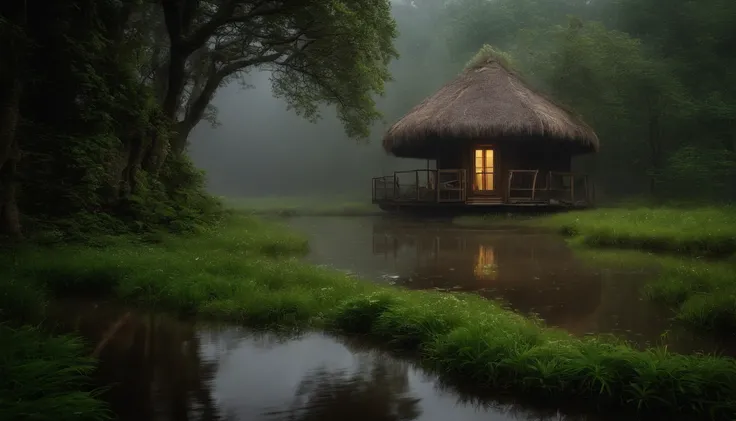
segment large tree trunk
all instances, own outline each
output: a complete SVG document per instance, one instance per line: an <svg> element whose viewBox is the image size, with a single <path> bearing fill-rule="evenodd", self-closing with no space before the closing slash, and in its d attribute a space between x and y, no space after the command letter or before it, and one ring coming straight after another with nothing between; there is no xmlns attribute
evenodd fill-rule
<svg viewBox="0 0 736 421"><path fill-rule="evenodd" d="M24 2L12 2L0 2L0 17L6 18L9 29L3 32L9 37L0 39L3 52L0 61L0 232L17 238L21 237L21 228L19 211L16 199L16 178L17 164L20 157L20 150L16 134L17 127L20 116L20 102L23 88L22 71L24 52L26 41L22 35L14 34L10 26L15 26L18 32L26 27L26 7Z"/></svg>
<svg viewBox="0 0 736 421"><path fill-rule="evenodd" d="M20 157L20 152L16 136L16 130L19 118L19 109L22 86L21 82L17 77L0 85L0 232L15 237L21 237L21 229L19 213L16 198L16 175L17 163Z"/></svg>

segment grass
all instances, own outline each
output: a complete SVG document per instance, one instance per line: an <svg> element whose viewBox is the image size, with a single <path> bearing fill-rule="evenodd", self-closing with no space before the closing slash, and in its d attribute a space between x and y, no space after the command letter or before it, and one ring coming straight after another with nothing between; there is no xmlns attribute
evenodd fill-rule
<svg viewBox="0 0 736 421"><path fill-rule="evenodd" d="M643 293L650 300L664 304L674 309L674 319L693 329L711 331L723 334L731 335L736 326L736 261L717 261L641 252L633 250L595 250L579 247L573 242L576 255L586 261L604 263L608 267L634 268L650 268L658 275L643 287Z"/></svg>
<svg viewBox="0 0 736 421"><path fill-rule="evenodd" d="M93 360L83 357L84 346L78 339L68 336L51 336L38 329L29 327L14 328L7 325L0 325L0 419L18 421L32 420L37 421L63 421L67 420L92 421L109 419L110 415L102 401L96 399L96 393L84 390L89 389L88 376L94 368Z"/></svg>
<svg viewBox="0 0 736 421"><path fill-rule="evenodd" d="M667 253L682 256L678 259L670 256L646 256L651 260L656 260L662 269L658 278L644 288L644 293L649 299L667 304L675 309L675 319L697 329L712 330L730 334L736 326L736 230L736 208L729 207L673 208L649 208L622 207L558 214L530 221L531 225L552 228L573 238L575 242L592 247L605 247ZM700 259L702 257L723 259L717 262Z"/></svg>
<svg viewBox="0 0 736 421"><path fill-rule="evenodd" d="M379 214L380 210L368 200L358 200L354 198L332 197L292 197L269 196L265 197L224 197L223 202L233 209L257 215L294 216L358 216Z"/></svg>
<svg viewBox="0 0 736 421"><path fill-rule="evenodd" d="M676 319L696 328L722 332L730 335L736 327L736 263L717 263L698 261L677 261L673 259L667 259L660 277L645 287L644 291L648 298L665 303L675 308L676 312Z"/></svg>
<svg viewBox="0 0 736 421"><path fill-rule="evenodd" d="M724 257L736 254L736 207L707 207L686 209L668 208L612 208L561 213L531 221L530 225L552 228L566 235L577 237L587 246L625 248L656 252L667 252L690 256Z"/></svg>
<svg viewBox="0 0 736 421"><path fill-rule="evenodd" d="M372 284L326 268L306 264L292 257L306 250L306 241L282 228L242 215L233 215L223 226L195 236L146 239L129 238L100 248L76 246L57 249L28 248L4 258L2 278L54 293L93 291L136 303L143 302L162 308L220 320L262 327L320 328L352 334L365 334L398 348L415 352L435 369L450 376L462 376L481 386L547 399L563 399L612 408L625 408L642 413L680 415L697 414L704 419L732 419L736 414L736 362L726 357L672 354L663 348L640 352L629 345L594 337L576 338L508 310L498 304L473 295L401 290Z"/></svg>

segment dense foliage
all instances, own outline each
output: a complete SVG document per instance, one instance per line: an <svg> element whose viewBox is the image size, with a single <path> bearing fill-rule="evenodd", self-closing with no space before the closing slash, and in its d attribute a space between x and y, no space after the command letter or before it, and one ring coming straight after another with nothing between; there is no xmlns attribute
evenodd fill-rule
<svg viewBox="0 0 736 421"><path fill-rule="evenodd" d="M582 160L578 164L595 174L601 193L607 196L646 195L669 199L732 200L736 197L736 125L735 59L736 43L736 3L724 0L690 1L632 0L460 0L415 0L402 7L423 10L417 19L430 14L439 29L433 39L424 43L447 43L449 59L456 72L486 43L513 56L515 66L534 85L582 115L597 130L603 147L597 157ZM415 103L436 87L428 86L413 98ZM399 19L399 28L410 27Z"/></svg>
<svg viewBox="0 0 736 421"><path fill-rule="evenodd" d="M388 0L328 0L304 3L273 1L245 2L239 0L147 3L131 0L100 2L82 0L43 5L38 2L7 2L0 9L0 45L4 54L0 69L0 230L17 237L25 230L76 234L89 229L117 232L163 227L186 231L218 214L219 205L204 193L204 178L186 156L187 139L192 128L202 120L216 121L210 102L218 88L257 66L271 70L274 95L283 97L296 112L309 119L319 118L318 103L333 104L349 136L365 137L370 124L380 117L371 94L380 93L389 77L387 65L395 53L392 42L396 34ZM43 6L44 13L33 13L33 6Z"/></svg>

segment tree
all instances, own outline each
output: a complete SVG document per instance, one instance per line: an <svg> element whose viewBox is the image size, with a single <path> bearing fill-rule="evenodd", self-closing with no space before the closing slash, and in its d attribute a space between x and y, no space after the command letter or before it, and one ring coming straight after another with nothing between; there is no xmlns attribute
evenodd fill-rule
<svg viewBox="0 0 736 421"><path fill-rule="evenodd" d="M28 46L28 40L24 32L26 20L26 10L20 2L5 2L0 7L0 45L3 45L3 59L0 63L0 233L7 234L18 238L21 233L20 217L16 199L16 174L20 151L16 134L18 124L20 117L20 104L24 82L22 76L26 62L24 51Z"/></svg>
<svg viewBox="0 0 736 421"><path fill-rule="evenodd" d="M163 114L176 122L177 135L172 142L171 151L178 155L184 151L188 135L195 125L204 118L207 107L219 87L255 67L271 71L274 94L284 98L297 113L311 120L319 119L319 103L335 105L348 135L352 137L367 137L371 123L380 118L372 94L382 94L385 82L389 80L388 64L396 54L392 44L396 31L389 0L320 0L305 2L294 0L228 0L214 1L170 0L161 2L170 44L166 70L158 77L166 77L166 87L162 102ZM159 142L153 145L155 166L160 166L166 156L166 146Z"/></svg>
<svg viewBox="0 0 736 421"><path fill-rule="evenodd" d="M678 130L677 120L686 114L685 99L682 88L663 60L650 54L639 40L619 31L608 29L599 23L571 19L567 27L560 26L534 31L524 31L516 55L524 69L524 73L531 76L539 86L548 91L557 99L581 114L587 122L595 128L605 145L597 159L600 175L607 184L623 186L631 191L634 186L644 185L642 178L650 180L650 191L654 183L652 174L660 169L667 151L676 148L671 136Z"/></svg>

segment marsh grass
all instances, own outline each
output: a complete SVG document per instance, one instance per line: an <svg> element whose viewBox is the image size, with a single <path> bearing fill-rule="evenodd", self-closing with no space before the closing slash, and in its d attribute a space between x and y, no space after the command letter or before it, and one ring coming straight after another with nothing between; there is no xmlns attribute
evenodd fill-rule
<svg viewBox="0 0 736 421"><path fill-rule="evenodd" d="M673 354L662 348L641 352L624 343L596 337L576 338L564 332L545 327L537 320L529 319L475 295L403 290L372 284L330 269L306 264L291 256L306 251L306 241L280 227L270 226L244 215L234 215L223 227L195 237L160 237L156 243L135 241L103 248L30 249L17 253L12 271L0 275L41 286L58 293L91 288L135 303L143 302L163 308L215 319L261 327L284 328L319 328L352 334L364 334L396 348L414 353L438 372L467 378L480 386L547 399L569 399L601 407L622 408L656 414L698 414L701 418L730 419L736 414L736 363L732 359L714 356Z"/></svg>
<svg viewBox="0 0 736 421"><path fill-rule="evenodd" d="M675 310L675 319L697 329L711 330L730 334L736 326L736 227L736 208L731 207L691 208L642 208L621 206L617 208L584 211L559 214L526 222L532 225L553 228L571 237L574 244L587 246L632 249L648 252L665 252L671 255L658 255L633 252L627 253L613 252L627 262L648 260L660 266L660 273L654 281L645 286L644 293L649 299L666 304ZM677 259L673 254L682 256Z"/></svg>
<svg viewBox="0 0 736 421"><path fill-rule="evenodd" d="M223 202L232 209L256 215L287 216L364 216L382 214L380 210L367 199L358 201L354 198L334 197L317 198L313 197L306 198L296 197L224 197Z"/></svg>
<svg viewBox="0 0 736 421"><path fill-rule="evenodd" d="M31 327L14 328L6 325L0 325L0 419L18 421L32 420L45 421L93 421L111 419L110 415L102 401L96 398L97 392L89 390L89 376L94 368L94 361L83 357L83 345L78 339L68 336L50 336L42 331Z"/></svg>
<svg viewBox="0 0 736 421"><path fill-rule="evenodd" d="M663 270L659 277L653 282L645 286L644 291L648 298L664 303L674 308L676 312L676 319L696 328L716 331L730 335L736 327L736 264L727 262L679 261L672 259L665 259L663 263Z"/></svg>
<svg viewBox="0 0 736 421"><path fill-rule="evenodd" d="M736 326L736 260L721 260L717 261L641 252L632 250L598 250L582 247L573 239L573 248L577 256L594 265L603 264L607 267L634 268L652 273L652 280L643 286L643 294L650 300L664 304L673 309L675 320L693 329L711 331L720 334L731 335Z"/></svg>
<svg viewBox="0 0 736 421"><path fill-rule="evenodd" d="M691 256L723 257L736 254L736 208L730 207L692 208L687 209L669 208L631 208L622 207L561 213L530 221L530 225L552 228L566 235L580 238L583 243L589 246L625 248L656 252L665 252Z"/></svg>

